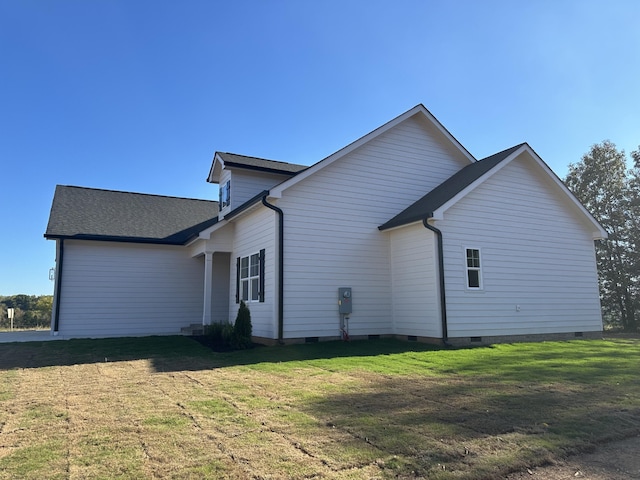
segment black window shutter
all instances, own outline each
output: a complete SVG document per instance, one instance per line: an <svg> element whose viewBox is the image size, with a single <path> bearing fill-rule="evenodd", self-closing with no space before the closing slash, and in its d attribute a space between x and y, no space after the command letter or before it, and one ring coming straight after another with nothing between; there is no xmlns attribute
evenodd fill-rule
<svg viewBox="0 0 640 480"><path fill-rule="evenodd" d="M259 253L259 302L265 302L265 249L261 249Z"/></svg>
<svg viewBox="0 0 640 480"><path fill-rule="evenodd" d="M236 262L236 289L235 300L236 304L240 303L240 257L237 257Z"/></svg>

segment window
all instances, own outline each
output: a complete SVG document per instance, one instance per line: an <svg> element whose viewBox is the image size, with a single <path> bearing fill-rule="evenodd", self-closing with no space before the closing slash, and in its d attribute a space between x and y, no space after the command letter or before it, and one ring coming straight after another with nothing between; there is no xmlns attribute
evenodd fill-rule
<svg viewBox="0 0 640 480"><path fill-rule="evenodd" d="M264 263L265 251L264 249L257 253L242 257L237 257L236 304L242 300L246 302L264 302Z"/></svg>
<svg viewBox="0 0 640 480"><path fill-rule="evenodd" d="M481 269L480 250L467 248L466 251L466 260L467 282L467 288L472 289L481 289Z"/></svg>
<svg viewBox="0 0 640 480"><path fill-rule="evenodd" d="M219 196L219 211L230 205L230 180L220 187Z"/></svg>

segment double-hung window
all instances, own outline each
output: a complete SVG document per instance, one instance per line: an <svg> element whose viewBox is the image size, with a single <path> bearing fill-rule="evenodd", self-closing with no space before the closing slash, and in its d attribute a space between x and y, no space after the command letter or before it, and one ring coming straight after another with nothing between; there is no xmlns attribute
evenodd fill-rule
<svg viewBox="0 0 640 480"><path fill-rule="evenodd" d="M474 289L478 290L482 288L481 262L480 249L466 248L466 273L467 289Z"/></svg>
<svg viewBox="0 0 640 480"><path fill-rule="evenodd" d="M236 301L238 304L240 300L247 302L264 302L264 263L265 251L264 249L259 252L247 256L237 257Z"/></svg>

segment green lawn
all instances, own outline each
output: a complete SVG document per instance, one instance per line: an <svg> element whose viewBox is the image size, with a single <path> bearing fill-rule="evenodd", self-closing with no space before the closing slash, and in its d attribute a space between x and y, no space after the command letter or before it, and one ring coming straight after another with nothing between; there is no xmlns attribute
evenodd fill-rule
<svg viewBox="0 0 640 480"><path fill-rule="evenodd" d="M0 345L0 478L239 478L456 478L495 478L513 471L538 466L612 440L640 434L640 339L627 339L498 345L465 349L447 349L392 340L323 343L282 347L264 347L234 353L214 353L187 337L156 337L136 339L80 340Z"/></svg>

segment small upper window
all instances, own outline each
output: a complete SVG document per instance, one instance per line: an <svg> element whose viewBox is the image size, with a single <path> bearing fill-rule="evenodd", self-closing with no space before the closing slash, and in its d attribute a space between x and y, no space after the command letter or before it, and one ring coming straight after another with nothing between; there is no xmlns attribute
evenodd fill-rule
<svg viewBox="0 0 640 480"><path fill-rule="evenodd" d="M481 265L480 250L467 248L466 251L466 261L467 283L467 288L472 289L481 289Z"/></svg>
<svg viewBox="0 0 640 480"><path fill-rule="evenodd" d="M220 187L219 196L219 209L221 210L230 205L230 180Z"/></svg>

